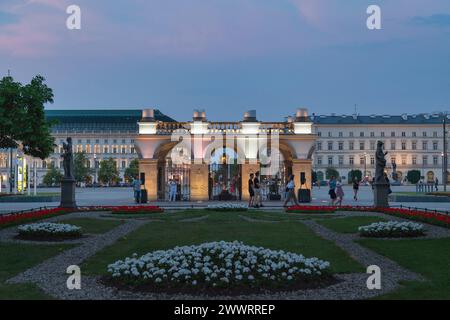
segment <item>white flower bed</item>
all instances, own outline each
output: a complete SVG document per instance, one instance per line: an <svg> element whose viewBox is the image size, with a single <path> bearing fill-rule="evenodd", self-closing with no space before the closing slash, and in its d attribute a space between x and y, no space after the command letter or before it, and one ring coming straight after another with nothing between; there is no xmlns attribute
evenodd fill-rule
<svg viewBox="0 0 450 320"><path fill-rule="evenodd" d="M288 252L272 250L254 246L249 246L237 241L231 242L220 241L188 246L176 247L169 250L161 250L148 253L140 257L135 254L131 257L108 265L108 271L113 278L125 283L134 285L149 284L160 287L167 288L187 287L192 288L200 287L205 288L233 288L241 286L257 288L278 287L285 287L298 281L311 281L318 280L329 275L330 263L316 258L306 258L302 255Z"/></svg>
<svg viewBox="0 0 450 320"><path fill-rule="evenodd" d="M361 236L370 237L412 237L424 235L423 225L418 223L410 222L388 221L390 222L383 222L373 223L369 225L365 226L359 226L358 230Z"/></svg>
<svg viewBox="0 0 450 320"><path fill-rule="evenodd" d="M73 225L58 223L49 223L45 222L41 223L36 223L18 226L19 236L27 236L40 237L38 236L47 237L74 237L81 236L81 228Z"/></svg>
<svg viewBox="0 0 450 320"><path fill-rule="evenodd" d="M207 207L207 210L223 211L245 211L249 208L247 206L239 203L221 203L219 204L208 205Z"/></svg>

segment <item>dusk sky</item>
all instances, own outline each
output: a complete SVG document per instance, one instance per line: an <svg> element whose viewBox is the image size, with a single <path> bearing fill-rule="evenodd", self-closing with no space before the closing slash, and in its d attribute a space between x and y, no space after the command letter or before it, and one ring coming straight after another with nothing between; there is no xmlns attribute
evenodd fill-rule
<svg viewBox="0 0 450 320"><path fill-rule="evenodd" d="M299 107L305 107L317 114L352 114L356 103L359 114L392 114L429 112L450 109L450 0L141 0L0 0L0 76L6 75L9 68L14 79L27 83L35 74L42 74L54 90L55 102L49 109L123 108L139 109L153 106L177 120L190 120L194 108L205 108L209 120L241 120L244 111L256 108L259 119L279 121ZM82 13L81 30L67 30L66 25L66 8L73 3L81 7ZM382 30L367 30L367 7L372 4L380 5L382 15Z"/></svg>

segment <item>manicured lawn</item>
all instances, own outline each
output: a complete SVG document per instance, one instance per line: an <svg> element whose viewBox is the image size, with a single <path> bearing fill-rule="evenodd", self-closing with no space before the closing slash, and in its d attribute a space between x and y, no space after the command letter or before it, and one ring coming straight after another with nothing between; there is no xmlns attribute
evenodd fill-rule
<svg viewBox="0 0 450 320"><path fill-rule="evenodd" d="M358 227L370 224L376 222L383 222L387 220L377 217L367 217L361 216L363 217L348 217L336 219L331 219L317 220L317 224L318 223L336 232L343 233L358 233Z"/></svg>
<svg viewBox="0 0 450 320"><path fill-rule="evenodd" d="M362 267L345 252L332 243L317 236L307 227L298 221L282 221L275 223L268 223L248 222L238 217L241 213L225 213L209 212L207 219L194 222L182 222L174 220L169 220L158 222L152 222L140 228L126 237L119 240L113 245L101 251L86 262L82 267L83 272L94 274L105 274L107 265L117 260L122 259L135 253L141 255L154 250L171 248L182 245L200 244L204 242L225 240L230 241L238 240L250 245L255 245L275 249L281 249L303 254L308 257L316 256L331 262L332 270L339 273L362 271Z"/></svg>
<svg viewBox="0 0 450 320"><path fill-rule="evenodd" d="M48 299L52 298L48 296L43 292L34 284L5 284L6 280L36 265L68 248L73 247L69 245L37 245L0 243L0 299Z"/></svg>
<svg viewBox="0 0 450 320"><path fill-rule="evenodd" d="M93 219L93 218L72 218L74 219L69 219L61 221L61 223L69 224L81 227L83 232L83 233L94 234L99 234L107 232L123 223L122 221L118 220Z"/></svg>
<svg viewBox="0 0 450 320"><path fill-rule="evenodd" d="M404 267L412 271L422 274L429 281L423 282L408 282L400 289L392 293L385 295L379 298L386 299L450 299L450 238L442 239L404 240L377 240L373 239L361 240L357 241L367 247L395 261Z"/></svg>

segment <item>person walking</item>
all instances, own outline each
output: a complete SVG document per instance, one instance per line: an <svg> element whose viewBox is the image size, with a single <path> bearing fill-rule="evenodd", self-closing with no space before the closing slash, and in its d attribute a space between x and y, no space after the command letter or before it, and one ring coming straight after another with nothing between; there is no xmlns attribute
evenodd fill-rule
<svg viewBox="0 0 450 320"><path fill-rule="evenodd" d="M260 180L260 173L258 170L255 174L255 179L254 177L253 184L255 197L254 201L255 203L255 207L258 208L263 206L262 203L261 191Z"/></svg>
<svg viewBox="0 0 450 320"><path fill-rule="evenodd" d="M337 199L336 204L341 207L343 199L345 194L344 195L343 186L341 180L338 180L336 184L336 193Z"/></svg>
<svg viewBox="0 0 450 320"><path fill-rule="evenodd" d="M357 201L358 199L359 183L358 179L355 176L353 179L353 186L354 200Z"/></svg>
<svg viewBox="0 0 450 320"><path fill-rule="evenodd" d="M140 203L141 193L141 180L136 177L135 177L132 184L133 185L133 189L134 193L135 203Z"/></svg>
<svg viewBox="0 0 450 320"><path fill-rule="evenodd" d="M283 207L287 207L287 203L290 202L291 202L295 203L293 204L298 206L299 204L296 197L295 192L295 184L294 180L295 176L293 175L291 175L288 180L287 184L286 185L286 191L285 189L286 195L285 200L283 206Z"/></svg>
<svg viewBox="0 0 450 320"><path fill-rule="evenodd" d="M337 197L336 194L336 180L334 176L331 176L330 180L329 181L329 193L328 191L330 198L330 205L334 205Z"/></svg>
<svg viewBox="0 0 450 320"><path fill-rule="evenodd" d="M435 191L438 192L438 188L439 182L438 178L436 176L435 183Z"/></svg>
<svg viewBox="0 0 450 320"><path fill-rule="evenodd" d="M255 195L254 190L254 185L253 178L254 180L254 175L255 174L251 173L248 182L248 186L249 198L249 202L248 206L249 208L253 206L254 198Z"/></svg>
<svg viewBox="0 0 450 320"><path fill-rule="evenodd" d="M170 179L169 184L169 201L173 202L176 201L177 187L177 182L172 179Z"/></svg>

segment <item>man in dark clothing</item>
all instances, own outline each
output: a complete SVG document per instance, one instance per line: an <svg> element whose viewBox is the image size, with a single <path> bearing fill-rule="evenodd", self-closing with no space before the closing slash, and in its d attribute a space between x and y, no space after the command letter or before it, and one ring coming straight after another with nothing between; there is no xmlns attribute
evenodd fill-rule
<svg viewBox="0 0 450 320"><path fill-rule="evenodd" d="M251 207L253 205L254 195L254 180L253 182L254 175L255 174L251 173L248 182L249 201L248 207Z"/></svg>

